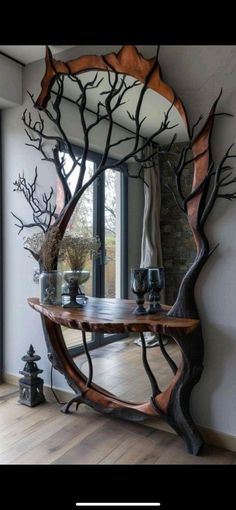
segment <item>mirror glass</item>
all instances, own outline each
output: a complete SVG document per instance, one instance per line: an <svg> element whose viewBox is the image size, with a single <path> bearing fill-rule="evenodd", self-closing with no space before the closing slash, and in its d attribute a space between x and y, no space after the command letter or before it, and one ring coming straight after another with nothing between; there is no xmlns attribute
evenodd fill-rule
<svg viewBox="0 0 236 510"><path fill-rule="evenodd" d="M111 72L95 71L87 71L75 76L63 76L62 123L69 140L78 148L77 156L79 161L81 150L85 145L83 122L88 126L94 124L89 133L89 146L84 181L89 180L104 154L110 127L108 102L111 91L114 86L118 92L111 100L110 105L113 120L109 156L112 168L108 168L101 179L89 186L79 201L66 230L66 234L75 234L91 238L99 234L103 245L96 257L87 256L83 269L89 271L90 277L81 287L87 296L95 295L112 298L126 297L135 298L128 287L128 295L124 296L124 289L121 284L125 262L127 262L126 273L129 288L129 276L131 267L139 267L141 258L141 241L143 233L143 220L145 201L145 173L152 170L153 163L148 161L142 165L132 157L127 159L134 142L137 125L137 111L140 124L140 134L137 147L141 148L147 139L151 142L159 172L160 200L155 206L161 210L159 216L162 262L165 269L165 288L162 298L163 303L170 305L175 301L182 278L193 261L195 248L191 232L186 217L177 205L174 196L176 183L171 167L177 160L182 149L188 141L188 130L185 122L177 109L163 96L147 88L141 102L143 84L131 77L123 74L116 75ZM87 340L92 350L91 354L94 365L94 382L121 397L133 400L143 399L149 396L149 383L143 369L141 348L133 342L138 338L133 335L120 339L113 335L92 335L87 333ZM87 360L82 351L82 336L80 332L62 327L66 344L74 360L85 374L87 374ZM161 376L158 380L160 386L166 386L171 377L171 371L163 358L158 355L158 346L148 350L148 358L152 369ZM128 181L128 192L124 193L123 174L114 167L115 161L125 159L126 173L130 174ZM184 188L187 192L191 188L192 171L191 166L183 172ZM169 341L165 348L177 364L179 359L179 354L175 344ZM79 168L75 169L67 181L73 195ZM60 157L65 158L66 164L65 169L69 174L73 163L68 153L62 149ZM86 87L86 105L82 112L83 119L79 114L83 99L81 93ZM62 82L60 79L53 85L52 94L57 94ZM168 128L159 133L162 124L168 115ZM127 234L123 240L124 227L123 223L125 214ZM60 269L70 269L62 262ZM58 187L58 200L60 200L60 191Z"/></svg>
<svg viewBox="0 0 236 510"><path fill-rule="evenodd" d="M134 118L143 88L143 83L129 75L119 74L103 71L87 71L76 75L67 75L63 77L63 97L71 101L75 106L80 104L81 89L78 80L83 88L86 86L86 100L85 115L89 122L90 114L94 116L98 110L101 115L106 113L104 105L114 85L118 93L111 99L111 108L117 106L112 115L114 122L126 130L126 136L129 136L127 132L134 133L135 123ZM174 134L176 134L176 142L186 142L188 139L188 129L179 112L175 107L171 108L171 103L162 95L147 87L141 102L140 113L140 119L143 120L140 130L141 135L147 139L158 131L164 119L165 114L170 110L168 115L169 125L170 128L152 139L160 145L169 144ZM58 93L58 84L56 81L52 89L52 93ZM104 146L99 148L101 153L104 150ZM94 137L92 131L90 136ZM118 98L120 103L117 105ZM125 147L123 150L125 156ZM69 122L73 122L71 118Z"/></svg>

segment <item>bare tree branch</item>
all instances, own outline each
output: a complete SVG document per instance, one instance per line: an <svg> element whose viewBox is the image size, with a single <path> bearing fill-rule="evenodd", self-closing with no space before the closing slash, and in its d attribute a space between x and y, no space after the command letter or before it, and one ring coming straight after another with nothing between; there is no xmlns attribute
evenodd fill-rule
<svg viewBox="0 0 236 510"><path fill-rule="evenodd" d="M32 183L26 181L24 174L18 176L18 180L14 181L14 191L18 192L23 194L32 211L32 216L33 222L25 223L18 217L13 213L11 214L18 220L19 224L15 224L19 229L19 234L24 228L39 227L44 233L48 230L53 223L54 220L58 217L56 213L56 205L52 204L52 200L54 193L52 186L48 195L44 192L39 200L36 194L37 182L38 174L36 166L35 171L35 175Z"/></svg>

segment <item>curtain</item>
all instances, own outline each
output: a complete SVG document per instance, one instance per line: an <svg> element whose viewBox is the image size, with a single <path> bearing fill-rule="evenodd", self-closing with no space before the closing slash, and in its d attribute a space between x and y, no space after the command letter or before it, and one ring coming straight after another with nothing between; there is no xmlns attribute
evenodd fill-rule
<svg viewBox="0 0 236 510"><path fill-rule="evenodd" d="M163 266L160 225L161 195L160 177L159 158L157 153L152 160L145 163L144 175L144 179L148 186L144 185L144 203L143 226L141 246L141 256L140 267L152 267ZM146 346L149 347L153 347L159 345L158 334L148 333L148 332L144 334ZM144 151L144 158L148 158L153 152L157 152L157 149L150 144ZM141 339L134 341L137 345L141 346ZM164 302L164 290L161 293L161 301Z"/></svg>
<svg viewBox="0 0 236 510"><path fill-rule="evenodd" d="M143 226L141 246L141 256L140 267L155 267L163 265L161 244L160 221L161 197L159 159L157 153L152 160L145 163L144 175L144 179L148 186L144 185L144 203ZM153 146L149 145L144 152L144 157L147 158L154 150Z"/></svg>

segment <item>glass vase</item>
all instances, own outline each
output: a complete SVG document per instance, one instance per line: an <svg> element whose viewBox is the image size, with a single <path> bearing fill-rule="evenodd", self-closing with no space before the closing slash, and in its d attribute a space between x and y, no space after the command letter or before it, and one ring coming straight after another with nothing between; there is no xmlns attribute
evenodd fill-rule
<svg viewBox="0 0 236 510"><path fill-rule="evenodd" d="M90 276L90 271L82 270L75 270L73 271L65 271L64 270L63 275L64 280L66 283L68 289L68 285L71 280L72 279L76 281L78 285L78 286L80 290L80 286L88 280Z"/></svg>
<svg viewBox="0 0 236 510"><path fill-rule="evenodd" d="M40 304L49 305L61 305L61 294L62 276L60 272L56 270L50 271L41 273L39 278L40 286Z"/></svg>
<svg viewBox="0 0 236 510"><path fill-rule="evenodd" d="M64 282L62 286L62 306L70 308L71 307L82 307L86 304L88 299L85 295L83 291L83 284L88 280L90 276L90 272L85 270L73 270L69 271L63 271L63 278Z"/></svg>

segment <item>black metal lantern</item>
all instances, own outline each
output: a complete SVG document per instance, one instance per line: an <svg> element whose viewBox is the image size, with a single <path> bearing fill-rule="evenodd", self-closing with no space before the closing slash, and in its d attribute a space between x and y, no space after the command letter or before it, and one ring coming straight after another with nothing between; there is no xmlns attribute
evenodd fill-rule
<svg viewBox="0 0 236 510"><path fill-rule="evenodd" d="M38 374L43 372L43 370L38 368L36 361L41 359L39 355L35 355L35 350L31 344L29 348L26 355L22 357L22 360L26 362L23 370L18 373L23 374L24 377L19 380L19 387L20 395L19 402L23 404L28 406L33 407L45 401L45 398L43 392L43 379L37 376Z"/></svg>

